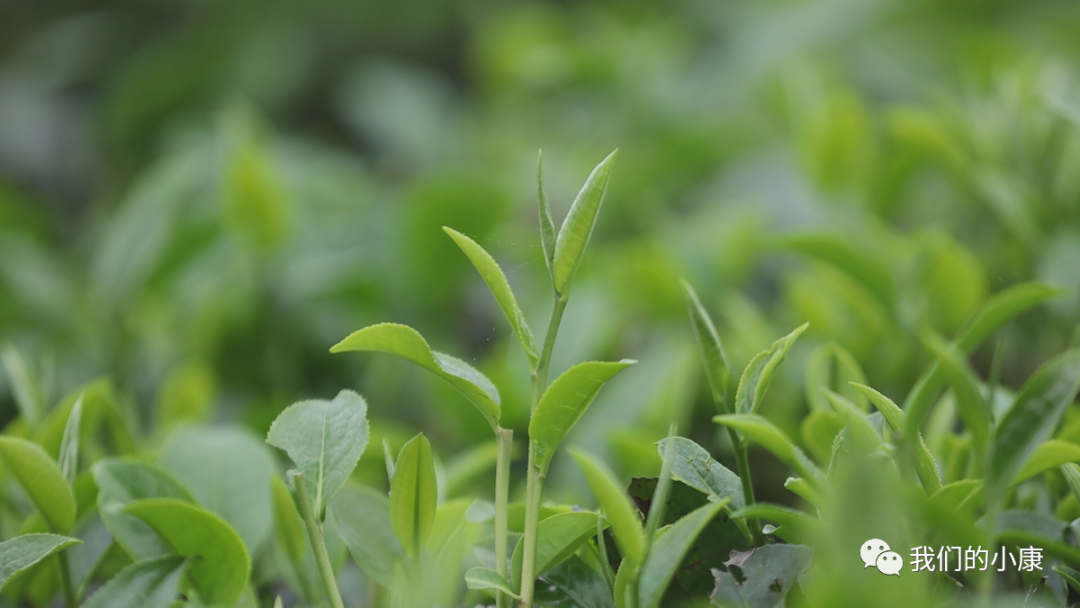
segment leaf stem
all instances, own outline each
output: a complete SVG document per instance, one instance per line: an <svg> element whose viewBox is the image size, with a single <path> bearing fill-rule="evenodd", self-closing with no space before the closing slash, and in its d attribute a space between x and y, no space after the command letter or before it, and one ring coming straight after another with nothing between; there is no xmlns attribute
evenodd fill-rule
<svg viewBox="0 0 1080 608"><path fill-rule="evenodd" d="M755 498L749 465L747 444L735 429L728 427L729 435L733 444L735 458L744 495L744 504L749 506L755 503ZM760 521L756 518L749 518L747 522L755 546L764 546L766 542L760 526Z"/></svg>
<svg viewBox="0 0 1080 608"><path fill-rule="evenodd" d="M495 549L496 571L506 579L507 573L508 527L508 497L510 481L510 464L512 456L513 430L500 428L497 434L498 446L496 468L495 513ZM499 591L496 595L497 608L509 608L511 598Z"/></svg>
<svg viewBox="0 0 1080 608"><path fill-rule="evenodd" d="M57 556L59 562L61 583L66 605L69 608L75 608L78 604L74 587L71 578L70 568L68 558L66 552L60 552Z"/></svg>
<svg viewBox="0 0 1080 608"><path fill-rule="evenodd" d="M336 582L322 530L313 511L311 499L306 486L306 482L302 473L296 473L293 478L296 489L296 496L301 516L305 523L316 561L330 604L331 608L344 608L344 604Z"/></svg>
<svg viewBox="0 0 1080 608"><path fill-rule="evenodd" d="M531 411L537 406L547 385L548 371L556 337L568 299L568 295L556 295L556 296L544 343L539 361L533 379L533 387L531 407Z"/></svg>

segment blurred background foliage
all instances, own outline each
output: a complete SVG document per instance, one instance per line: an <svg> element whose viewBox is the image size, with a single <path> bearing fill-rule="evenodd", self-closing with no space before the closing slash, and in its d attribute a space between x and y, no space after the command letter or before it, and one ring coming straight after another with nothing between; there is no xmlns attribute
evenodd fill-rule
<svg viewBox="0 0 1080 608"><path fill-rule="evenodd" d="M614 147L622 148L603 213L581 271L552 363L556 373L578 360L633 357L642 363L612 383L568 440L600 450L622 475L655 475L660 465L652 445L672 422L726 460L695 353L678 279L691 280L718 321L736 374L752 355L805 320L811 325L770 391L763 412L798 440L808 403L802 375L814 348L835 342L861 362L869 383L899 402L930 357L916 336L925 325L950 336L988 295L1033 278L1065 287L1066 294L1004 328L1002 381L1012 387L1077 337L1080 276L1080 5L1068 1L780 0L580 2L226 2L190 1L57 3L6 0L0 4L0 333L42 380L33 399L49 405L82 384L107 376L148 450L181 421L243 424L260 436L280 409L294 401L354 388L369 398L373 439L356 475L383 485L382 437L394 447L421 429L456 476L454 492L468 495L468 449L488 437L484 420L454 390L386 358L330 356L328 347L358 327L386 320L410 324L440 350L465 358L493 379L503 395L505 422L525 437L529 390L524 360L486 287L440 227L447 224L475 238L502 263L532 326L543 329L550 303L535 210L535 157L543 147L547 188L557 215L564 213L588 170ZM763 451L753 453L761 499L789 503L784 469ZM547 496L572 502L585 496L579 475L557 458ZM20 424L7 375L0 374L0 424ZM985 378L992 344L973 356ZM487 475L473 482L471 493L490 494Z"/></svg>

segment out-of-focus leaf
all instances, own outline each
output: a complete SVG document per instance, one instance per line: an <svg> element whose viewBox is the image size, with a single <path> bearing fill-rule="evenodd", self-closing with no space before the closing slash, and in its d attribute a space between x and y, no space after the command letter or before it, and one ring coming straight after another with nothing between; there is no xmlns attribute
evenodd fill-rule
<svg viewBox="0 0 1080 608"><path fill-rule="evenodd" d="M431 531L435 516L437 500L437 487L431 445L423 434L419 434L404 445L397 459L390 495L390 520L392 529L407 553L417 558Z"/></svg>
<svg viewBox="0 0 1080 608"><path fill-rule="evenodd" d="M822 503L821 497L817 489L802 478L789 477L785 480L784 487L795 494L801 497L812 505L819 507Z"/></svg>
<svg viewBox="0 0 1080 608"><path fill-rule="evenodd" d="M250 572L250 560L242 539L224 520L204 509L185 501L165 498L150 498L131 502L123 510L150 525L177 555L194 558L188 562L188 572L191 582L203 600L209 604L235 602L243 591Z"/></svg>
<svg viewBox="0 0 1080 608"><path fill-rule="evenodd" d="M593 169L574 201L559 231L555 245L553 277L554 286L557 293L564 295L568 293L570 283L577 269L593 230L618 150L615 150Z"/></svg>
<svg viewBox="0 0 1080 608"><path fill-rule="evenodd" d="M615 608L610 587L602 574L590 566L583 560L575 555L548 570L538 578L539 582L535 590L534 606L541 608Z"/></svg>
<svg viewBox="0 0 1080 608"><path fill-rule="evenodd" d="M533 463L544 476L556 450L567 433L583 414L607 381L617 373L636 362L624 359L618 362L586 362L575 365L556 378L543 394L532 415L529 426L530 448L533 452Z"/></svg>
<svg viewBox="0 0 1080 608"><path fill-rule="evenodd" d="M548 569L560 563L575 553L580 546L597 534L597 514L583 511L553 515L539 522L534 570L538 575L542 574ZM514 578L514 588L520 589L521 581L516 580L519 576L523 559L523 542L519 542L513 551L510 571Z"/></svg>
<svg viewBox="0 0 1080 608"><path fill-rule="evenodd" d="M483 279L494 296L500 308L518 337L531 365L535 366L539 359L539 355L534 338L520 309L504 273L495 260L478 244L467 236L448 227L442 229L450 236L466 255Z"/></svg>
<svg viewBox="0 0 1080 608"><path fill-rule="evenodd" d="M16 574L33 566L48 557L66 548L82 542L77 539L51 534L25 534L0 543L0 591Z"/></svg>
<svg viewBox="0 0 1080 608"><path fill-rule="evenodd" d="M804 541L813 536L811 532L817 523L813 518L800 511L774 504L758 502L731 513L731 518L758 519L775 522L780 525L780 529L773 533L790 542Z"/></svg>
<svg viewBox="0 0 1080 608"><path fill-rule="evenodd" d="M352 472L365 448L369 438L369 427L366 415L367 405L364 399L355 392L343 390L332 400L311 400L298 402L288 407L276 418L267 435L267 443L285 451L303 474L313 501L313 508L317 517L323 517L325 507Z"/></svg>
<svg viewBox="0 0 1080 608"><path fill-rule="evenodd" d="M556 243L556 234L549 201L543 184L542 161L542 151L538 151L537 162L537 197L540 232L542 249L549 274L554 282L554 266Z"/></svg>
<svg viewBox="0 0 1080 608"><path fill-rule="evenodd" d="M91 470L98 488L98 509L106 526L126 552L138 560L168 553L170 549L149 526L138 518L123 512L122 508L132 501L149 498L171 498L194 502L194 498L178 481L157 466L132 460L111 458L99 461L92 466Z"/></svg>
<svg viewBox="0 0 1080 608"><path fill-rule="evenodd" d="M186 567L185 558L181 556L167 556L149 558L132 564L123 569L104 586L96 592L83 604L83 608L168 608L179 592L179 584Z"/></svg>
<svg viewBox="0 0 1080 608"><path fill-rule="evenodd" d="M984 481L980 479L964 479L944 485L936 492L930 496L930 501L942 510L959 512L959 508L964 502L969 502L969 498L974 494L982 492L984 485Z"/></svg>
<svg viewBox="0 0 1080 608"><path fill-rule="evenodd" d="M763 351L750 360L740 380L736 395L735 406L735 412L739 414L752 414L756 413L771 382L775 372L796 340L807 328L809 324L803 324L786 336L774 342L769 349Z"/></svg>
<svg viewBox="0 0 1080 608"><path fill-rule="evenodd" d="M941 488L941 479L936 462L920 432L917 437L916 454L916 471L921 483L928 494L932 495ZM894 402L871 387L860 384L852 383L854 387L864 394L882 414L888 424L894 431L901 432L905 427L904 418L905 414Z"/></svg>
<svg viewBox="0 0 1080 608"><path fill-rule="evenodd" d="M602 510L603 515L609 522L617 543L625 558L636 564L641 564L644 550L644 541L641 521L629 498L617 481L613 473L595 456L578 449L567 449L578 464L584 474L592 492Z"/></svg>
<svg viewBox="0 0 1080 608"><path fill-rule="evenodd" d="M272 524L272 491L270 486L273 473L273 463L266 447L250 433L238 427L186 427L177 430L167 441L159 457L160 465L188 488L199 504L223 518L243 539L250 555L254 555L270 535Z"/></svg>
<svg viewBox="0 0 1080 608"><path fill-rule="evenodd" d="M515 592L505 577L493 570L482 567L474 567L465 572L465 581L468 589L479 590L498 591L516 599L520 599L520 595Z"/></svg>
<svg viewBox="0 0 1080 608"><path fill-rule="evenodd" d="M988 445L991 421L991 412L982 395L975 373L955 347L951 347L936 335L928 333L923 335L923 340L938 358L939 364L950 384L956 397L957 406L961 417L972 434L976 451L982 458Z"/></svg>
<svg viewBox="0 0 1080 608"><path fill-rule="evenodd" d="M807 546L775 544L757 548L735 555L725 564L729 571L712 570L717 582L711 598L714 605L721 601L728 605L744 608L771 608L783 605L784 598L791 589L797 577L808 568L813 551ZM736 567L741 574L738 580L729 573Z"/></svg>
<svg viewBox="0 0 1080 608"><path fill-rule="evenodd" d="M159 423L162 428L170 428L181 422L196 423L206 422L211 410L217 389L213 371L206 363L199 361L192 361L169 371L157 393L155 407Z"/></svg>
<svg viewBox="0 0 1080 608"><path fill-rule="evenodd" d="M790 440L783 432L763 417L753 414L733 414L713 417L714 422L734 428L751 440L770 451L778 458L790 466L800 475L813 483L817 483L821 478L821 472L807 456L797 447Z"/></svg>
<svg viewBox="0 0 1080 608"><path fill-rule="evenodd" d="M682 518L670 527L654 541L639 576L639 606L646 608L657 608L664 594L689 550L709 522L720 510L726 506L730 499L723 499L718 502L703 506Z"/></svg>
<svg viewBox="0 0 1080 608"><path fill-rule="evenodd" d="M656 443L662 459L669 446L673 453L672 472L676 477L688 485L708 495L711 501L719 501L728 498L733 509L741 508L745 503L740 477L712 458L706 450L691 440L681 437L671 437Z"/></svg>
<svg viewBox="0 0 1080 608"><path fill-rule="evenodd" d="M69 485L73 485L78 471L79 441L80 442L83 401L81 395L72 408L62 437L58 461L63 475Z"/></svg>
<svg viewBox="0 0 1080 608"><path fill-rule="evenodd" d="M105 526L98 513L94 512L78 521L71 534L84 542L67 550L70 576L77 595L81 595L97 572L107 554L115 545L112 534Z"/></svg>
<svg viewBox="0 0 1080 608"><path fill-rule="evenodd" d="M1015 403L1000 421L996 429L991 460L991 487L1002 490L1010 484L1039 444L1048 439L1064 412L1073 401L1080 387L1080 350L1071 350L1043 364L1023 386L1017 395Z"/></svg>
<svg viewBox="0 0 1080 608"><path fill-rule="evenodd" d="M37 426L45 416L46 406L40 379L35 377L28 363L19 351L9 344L5 344L0 350L0 359L9 377L15 402L20 414L27 422L31 429Z"/></svg>
<svg viewBox="0 0 1080 608"><path fill-rule="evenodd" d="M498 451L498 442L494 440L489 440L469 449L448 462L446 468L446 492L447 496L453 496L464 486L484 473L493 470L497 463Z"/></svg>
<svg viewBox="0 0 1080 608"><path fill-rule="evenodd" d="M824 387L840 394L863 410L867 409L866 397L852 387L849 383L866 383L865 374L852 354L835 342L818 346L809 356L805 368L805 390L807 400L813 410L830 409L827 401L819 389Z"/></svg>
<svg viewBox="0 0 1080 608"><path fill-rule="evenodd" d="M880 447L882 443L882 438L870 423L864 411L840 395L826 388L822 388L821 392L837 414L846 420L851 444L863 452L868 453Z"/></svg>
<svg viewBox="0 0 1080 608"><path fill-rule="evenodd" d="M67 534L73 529L76 510L76 504L72 490L60 469L40 446L23 439L12 437L0 437L0 462L8 472L12 474L43 518L52 533Z"/></svg>
<svg viewBox="0 0 1080 608"><path fill-rule="evenodd" d="M420 334L408 326L389 323L382 323L358 330L331 348L332 353L352 351L370 351L391 354L412 362L432 372L452 385L476 406L488 421L493 430L497 430L500 413L500 401L498 392L490 380L461 360L432 350Z"/></svg>
<svg viewBox="0 0 1080 608"><path fill-rule="evenodd" d="M844 428L844 418L831 409L825 410L815 410L810 411L802 421L801 430L803 441L812 456L819 462L828 463L832 453L832 449L835 438Z"/></svg>
<svg viewBox="0 0 1080 608"><path fill-rule="evenodd" d="M306 539L303 524L291 494L285 482L279 476L273 476L271 486L272 491L274 526L278 542L284 550L286 555L295 563L299 563L306 551Z"/></svg>
<svg viewBox="0 0 1080 608"><path fill-rule="evenodd" d="M1043 472L1067 463L1080 462L1080 445L1071 442L1054 439L1050 439L1038 444L1012 482L1014 486Z"/></svg>
<svg viewBox="0 0 1080 608"><path fill-rule="evenodd" d="M1074 498L1080 503L1080 467L1074 463L1068 463L1061 465L1060 469Z"/></svg>
<svg viewBox="0 0 1080 608"><path fill-rule="evenodd" d="M281 243L289 227L288 214L288 203L283 188L278 182L277 173L266 150L247 133L242 133L240 141L235 143L222 180L222 202L226 217L235 229L262 249L272 249ZM245 125L235 130L250 131L251 127Z"/></svg>
<svg viewBox="0 0 1080 608"><path fill-rule="evenodd" d="M390 503L383 494L362 486L346 484L332 501L328 510L330 520L360 568L375 581L388 588L393 582L395 565L404 557L405 552L394 533L391 524Z"/></svg>
<svg viewBox="0 0 1080 608"><path fill-rule="evenodd" d="M887 264L865 250L858 248L844 237L837 235L821 233L788 234L780 240L780 245L785 248L826 262L840 269L864 287L889 310L893 305L893 295L895 290L894 279Z"/></svg>
<svg viewBox="0 0 1080 608"><path fill-rule="evenodd" d="M727 396L729 377L729 367L721 340L710 316L700 301L696 292L686 280L680 279L686 300L692 328L699 348L714 401L722 413L728 413Z"/></svg>

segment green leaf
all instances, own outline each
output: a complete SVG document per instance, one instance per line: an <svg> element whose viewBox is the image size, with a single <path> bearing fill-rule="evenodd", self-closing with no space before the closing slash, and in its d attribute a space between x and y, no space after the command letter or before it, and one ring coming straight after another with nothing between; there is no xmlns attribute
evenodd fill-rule
<svg viewBox="0 0 1080 608"><path fill-rule="evenodd" d="M782 527L775 534L790 542L805 540L813 536L812 531L817 525L817 521L810 516L800 511L786 507L768 503L758 502L731 513L731 518L758 519L774 522Z"/></svg>
<svg viewBox="0 0 1080 608"><path fill-rule="evenodd" d="M644 608L657 608L666 590L681 565L684 558L704 528L728 503L729 499L723 500L703 506L685 516L669 527L654 542L642 568L638 583L640 600L638 605Z"/></svg>
<svg viewBox="0 0 1080 608"><path fill-rule="evenodd" d="M735 412L739 414L751 414L756 413L770 384L776 369L782 362L791 347L798 338L808 328L808 323L804 323L789 334L774 342L769 349L760 353L751 359L743 373L736 393Z"/></svg>
<svg viewBox="0 0 1080 608"><path fill-rule="evenodd" d="M0 591L17 574L33 566L48 557L66 548L81 542L77 539L50 534L26 534L0 543Z"/></svg>
<svg viewBox="0 0 1080 608"><path fill-rule="evenodd" d="M729 377L729 367L724 349L718 333L712 320L692 286L685 279L680 279L686 300L693 332L699 348L714 401L721 413L728 413L727 396Z"/></svg>
<svg viewBox="0 0 1080 608"><path fill-rule="evenodd" d="M293 498L285 482L279 477L273 476L271 484L273 507L274 526L278 542L290 560L296 563L300 562L306 552L307 543L301 518L298 512Z"/></svg>
<svg viewBox="0 0 1080 608"><path fill-rule="evenodd" d="M845 419L852 444L865 453L868 453L881 447L882 443L882 438L870 423L864 411L842 396L824 387L820 390L836 413Z"/></svg>
<svg viewBox="0 0 1080 608"><path fill-rule="evenodd" d="M554 515L539 522L534 571L538 576L574 554L581 545L597 534L597 521L599 516L595 513L581 511ZM519 589L521 581L516 580L520 572L523 559L523 542L519 542L513 551L510 571L514 579L514 587Z"/></svg>
<svg viewBox="0 0 1080 608"><path fill-rule="evenodd" d="M465 572L465 581L468 588L474 590L485 590L502 592L515 599L520 599L520 595L515 592L505 577L493 570L482 567L474 567Z"/></svg>
<svg viewBox="0 0 1080 608"><path fill-rule="evenodd" d="M122 570L83 604L81 608L168 608L179 593L179 584L186 567L185 558L181 556L171 556L167 555L147 559L133 563Z"/></svg>
<svg viewBox="0 0 1080 608"><path fill-rule="evenodd" d="M176 499L152 498L131 502L123 510L150 525L177 555L195 558L189 561L188 572L192 584L203 601L209 604L235 602L245 588L250 571L250 560L241 537L221 518L193 504Z"/></svg>
<svg viewBox="0 0 1080 608"><path fill-rule="evenodd" d="M554 281L554 266L556 243L556 234L549 201L543 184L542 163L542 151L538 151L537 166L537 195L539 220L542 249L549 274Z"/></svg>
<svg viewBox="0 0 1080 608"><path fill-rule="evenodd" d="M237 427L182 427L171 435L159 456L159 465L179 480L192 494L200 505L223 518L243 539L249 554L255 555L272 532L272 490L273 464L269 451L258 438L245 429Z"/></svg>
<svg viewBox="0 0 1080 608"><path fill-rule="evenodd" d="M1075 570L1066 566L1056 565L1051 568L1060 575L1075 592L1080 593L1080 571Z"/></svg>
<svg viewBox="0 0 1080 608"><path fill-rule="evenodd" d="M575 555L549 570L540 577L535 591L534 606L538 608L615 608L612 595L612 590L602 574L579 557Z"/></svg>
<svg viewBox="0 0 1080 608"><path fill-rule="evenodd" d="M11 387L15 403L21 415L31 429L35 428L44 418L46 411L46 405L40 380L34 376L28 363L19 351L9 344L5 344L0 350L0 361L6 370L11 383Z"/></svg>
<svg viewBox="0 0 1080 608"><path fill-rule="evenodd" d="M404 325L385 323L375 325L356 331L330 349L332 353L351 351L367 351L387 353L408 360L432 372L453 386L475 405L491 426L493 430L497 430L500 413L500 401L498 392L493 384L479 372L461 360L432 350L424 339L416 330Z"/></svg>
<svg viewBox="0 0 1080 608"><path fill-rule="evenodd" d="M332 400L311 400L298 402L285 409L273 422L267 436L267 443L285 451L304 475L317 517L323 517L326 504L331 500L355 468L369 440L369 425L366 417L367 405L364 399L355 392L343 390Z"/></svg>
<svg viewBox="0 0 1080 608"><path fill-rule="evenodd" d="M329 505L329 519L359 566L371 579L388 588L393 582L395 565L404 557L405 552L394 533L391 525L390 504L385 495L369 488L350 484L346 484Z"/></svg>
<svg viewBox="0 0 1080 608"><path fill-rule="evenodd" d="M780 240L781 247L821 260L838 268L862 286L889 310L893 308L895 286L893 276L887 263L870 254L867 250L858 248L845 237L840 235L817 233L788 234Z"/></svg>
<svg viewBox="0 0 1080 608"><path fill-rule="evenodd" d="M1060 469L1074 498L1080 503L1080 467L1072 462L1061 465Z"/></svg>
<svg viewBox="0 0 1080 608"><path fill-rule="evenodd" d="M67 421L61 442L58 461L63 475L69 485L73 485L78 471L78 461L83 402L81 394L72 408Z"/></svg>
<svg viewBox="0 0 1080 608"><path fill-rule="evenodd" d="M628 608L633 605L632 593L635 588L634 583L638 575L638 567L632 560L624 557L617 572L613 586L613 590L614 600L617 608Z"/></svg>
<svg viewBox="0 0 1080 608"><path fill-rule="evenodd" d="M157 466L132 460L109 458L97 462L90 468L99 489L97 503L103 521L120 546L134 558L141 559L166 554L170 549L146 523L124 512L122 508L132 501L149 498L171 498L194 502L194 498L178 481Z"/></svg>
<svg viewBox="0 0 1080 608"><path fill-rule="evenodd" d="M959 512L962 504L969 501L972 494L981 493L984 487L984 482L980 479L964 479L944 485L936 492L930 496L930 501L937 507L946 511Z"/></svg>
<svg viewBox="0 0 1080 608"><path fill-rule="evenodd" d="M466 235L444 226L443 230L450 236L466 255L486 283L512 328L518 336L532 368L539 362L539 355L533 336L519 307L505 275L494 259L478 244Z"/></svg>
<svg viewBox="0 0 1080 608"><path fill-rule="evenodd" d="M922 337L924 342L938 358L940 365L954 392L959 413L965 424L972 434L976 452L981 456L985 454L988 445L991 421L990 408L983 398L975 373L955 345L951 346L935 334L927 332Z"/></svg>
<svg viewBox="0 0 1080 608"><path fill-rule="evenodd" d="M530 448L533 452L533 463L544 476L552 458L563 438L583 414L605 383L617 373L636 362L624 359L618 362L584 362L571 367L557 378L545 391L533 413L529 426Z"/></svg>
<svg viewBox="0 0 1080 608"><path fill-rule="evenodd" d="M706 450L691 440L681 437L665 438L656 444L662 459L670 445L673 454L672 471L675 477L692 487L708 495L711 501L729 500L733 509L741 508L745 503L741 481L737 475L712 458Z"/></svg>
<svg viewBox="0 0 1080 608"><path fill-rule="evenodd" d="M593 169L574 201L559 231L555 245L553 279L555 291L561 295L569 293L569 285L577 269L591 235L606 189L610 175L618 150L615 150Z"/></svg>
<svg viewBox="0 0 1080 608"><path fill-rule="evenodd" d="M809 547L787 544L775 544L756 548L744 553L735 554L727 563L728 572L714 570L716 586L710 598L714 604L721 600L727 605L743 608L771 608L783 606L784 599L794 584L796 578L808 568L813 552ZM735 567L742 573L739 581L729 572Z"/></svg>
<svg viewBox="0 0 1080 608"><path fill-rule="evenodd" d="M895 431L901 431L903 427L904 412L890 399L874 389L861 383L852 382L851 385L865 395L883 416L887 424Z"/></svg>
<svg viewBox="0 0 1080 608"><path fill-rule="evenodd" d="M1023 386L1018 393L1014 404L997 425L991 461L991 485L998 490L1004 490L1013 480L1039 444L1048 439L1065 411L1073 401L1080 387L1080 349L1074 349L1063 354L1042 365Z"/></svg>
<svg viewBox="0 0 1080 608"><path fill-rule="evenodd" d="M437 484L431 447L425 436L421 433L408 441L402 448L398 456L390 493L390 518L392 528L401 544L409 555L418 559L421 548L426 542L434 521L437 501Z"/></svg>
<svg viewBox="0 0 1080 608"><path fill-rule="evenodd" d="M593 455L578 449L567 449L578 464L586 478L591 490L610 525L616 541L624 557L634 564L642 564L644 541L641 521L629 497L608 467Z"/></svg>
<svg viewBox="0 0 1080 608"><path fill-rule="evenodd" d="M1012 483L1016 485L1043 472L1067 463L1080 462L1080 445L1068 441L1049 439L1037 446L1014 479Z"/></svg>
<svg viewBox="0 0 1080 608"><path fill-rule="evenodd" d="M803 420L800 429L804 444L817 462L828 463L831 457L834 443L837 436L845 427L844 418L831 409L812 409Z"/></svg>
<svg viewBox="0 0 1080 608"><path fill-rule="evenodd" d="M819 389L825 387L844 396L862 410L867 410L866 397L851 386L851 382L866 383L865 374L852 354L834 341L819 346L812 351L808 358L804 369L806 398L812 410L829 409L827 401Z"/></svg>
<svg viewBox="0 0 1080 608"><path fill-rule="evenodd" d="M815 484L821 480L821 472L805 454L797 447L791 441L783 432L763 417L753 414L732 414L713 417L714 422L736 429L751 440L761 445L791 467L802 477Z"/></svg>
<svg viewBox="0 0 1080 608"><path fill-rule="evenodd" d="M498 440L490 440L478 444L455 457L446 463L446 495L454 496L468 484L483 474L495 469L498 457Z"/></svg>
<svg viewBox="0 0 1080 608"><path fill-rule="evenodd" d="M0 462L8 472L12 474L46 523L49 531L60 534L67 534L73 529L76 510L75 499L71 488L60 469L41 447L24 439L4 436L0 438Z"/></svg>
<svg viewBox="0 0 1080 608"><path fill-rule="evenodd" d="M920 431L917 436L916 455L916 471L921 483L928 494L932 495L941 488L941 479L937 464ZM883 416L887 423L894 431L902 432L905 427L905 413L890 399L869 386L856 383L850 383L857 389L864 394Z"/></svg>
<svg viewBox="0 0 1080 608"><path fill-rule="evenodd" d="M784 487L795 494L799 496L815 507L820 507L823 503L820 495L817 489L802 478L788 477L784 483Z"/></svg>

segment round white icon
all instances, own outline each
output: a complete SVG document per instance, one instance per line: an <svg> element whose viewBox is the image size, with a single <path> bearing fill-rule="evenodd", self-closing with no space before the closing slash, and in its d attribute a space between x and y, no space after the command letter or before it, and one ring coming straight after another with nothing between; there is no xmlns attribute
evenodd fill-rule
<svg viewBox="0 0 1080 608"><path fill-rule="evenodd" d="M898 575L903 566L903 560L897 552L886 551L878 555L876 563L877 569L884 574L889 575Z"/></svg>
<svg viewBox="0 0 1080 608"><path fill-rule="evenodd" d="M884 552L890 551L890 547L885 541L878 539L872 539L864 542L860 550L860 554L865 568L870 567L876 567L878 557Z"/></svg>

